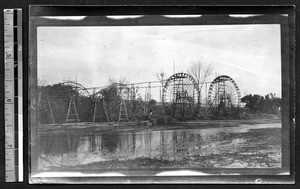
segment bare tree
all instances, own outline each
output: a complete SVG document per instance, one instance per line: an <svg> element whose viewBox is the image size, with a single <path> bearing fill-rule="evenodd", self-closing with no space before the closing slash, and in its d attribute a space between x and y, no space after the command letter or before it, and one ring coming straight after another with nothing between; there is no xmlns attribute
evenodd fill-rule
<svg viewBox="0 0 300 189"><path fill-rule="evenodd" d="M206 65L199 61L197 62L192 62L190 66L187 71L190 75L194 77L199 86L199 91L201 95L201 91L204 84L207 80L208 78L212 73L213 69L211 65Z"/></svg>
<svg viewBox="0 0 300 189"><path fill-rule="evenodd" d="M165 74L163 70L161 70L160 73L156 73L156 76L158 80L159 80L161 84L160 95L160 101L162 101L162 93L164 82L164 78Z"/></svg>
<svg viewBox="0 0 300 189"><path fill-rule="evenodd" d="M162 85L164 82L164 78L165 74L163 70L161 70L160 73L156 73L156 75L157 79L161 82Z"/></svg>
<svg viewBox="0 0 300 189"><path fill-rule="evenodd" d="M38 79L38 86L44 86L48 85L48 82L47 81L42 79Z"/></svg>
<svg viewBox="0 0 300 189"><path fill-rule="evenodd" d="M117 83L120 84L124 84L125 85L129 83L129 80L125 77L124 76L119 78L120 79L115 79L114 77L110 76L109 75L108 84L108 85L112 85Z"/></svg>
<svg viewBox="0 0 300 189"><path fill-rule="evenodd" d="M124 77L120 77L118 80L118 83L123 84L125 85L129 83L129 82L128 78L127 78L123 76Z"/></svg>

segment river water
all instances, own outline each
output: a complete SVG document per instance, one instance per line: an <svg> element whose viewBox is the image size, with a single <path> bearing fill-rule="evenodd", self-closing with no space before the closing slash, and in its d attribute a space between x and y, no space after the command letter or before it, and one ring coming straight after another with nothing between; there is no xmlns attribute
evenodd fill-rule
<svg viewBox="0 0 300 189"><path fill-rule="evenodd" d="M54 168L58 168L75 167L84 169L87 168L119 168L146 167L161 166L170 168L175 167L205 167L236 168L269 167L273 168L281 166L281 123L274 123L270 124L242 125L238 127L227 127L195 129L161 130L104 132L63 134L64 133L53 133L41 134L39 138L39 159L38 166L40 170L50 170Z"/></svg>

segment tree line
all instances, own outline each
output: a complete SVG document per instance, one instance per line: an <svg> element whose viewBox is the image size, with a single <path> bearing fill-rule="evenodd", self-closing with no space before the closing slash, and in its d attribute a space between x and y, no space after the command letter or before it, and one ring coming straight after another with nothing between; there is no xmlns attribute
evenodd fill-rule
<svg viewBox="0 0 300 189"><path fill-rule="evenodd" d="M67 115L69 111L69 118L74 118L78 113L79 122L90 122L94 121L96 122L119 121L120 117L120 110L121 112L121 118L128 117L128 121L147 120L150 112L157 112L160 110L156 105L156 101L153 99L148 102L144 101L140 98L133 97L133 99L123 99L122 95L128 92L128 90L124 88L121 92L117 85L112 85L100 91L99 96L85 96L79 93L77 89L71 86L59 83L58 84L43 86L39 86L39 106L40 120L42 124L53 123L67 123ZM123 100L123 106L121 105Z"/></svg>
<svg viewBox="0 0 300 189"><path fill-rule="evenodd" d="M241 98L241 102L247 103L245 105L245 110L250 113L261 113L274 114L278 114L280 111L281 103L281 99L277 97L276 97L274 93L271 93L264 96L263 96L256 94L252 95L252 94L247 95Z"/></svg>
<svg viewBox="0 0 300 189"><path fill-rule="evenodd" d="M67 112L70 110L70 114L74 114L74 107L70 105L70 100L72 96L76 106L76 107L80 122L103 121L118 121L122 107L120 108L123 99L122 95L129 95L127 89L120 92L120 89L113 83L120 83L126 86L127 80L126 78L122 78L117 82L111 78L109 80L109 87L101 90L98 97L92 96L83 96L75 89L70 86L62 84L58 84L43 86L39 86L40 96L39 101L40 115L42 123L66 123ZM148 120L150 111L154 115L158 115L162 116L163 108L161 105L157 105L155 100L153 99L147 102L137 96L136 97L137 91L129 91L134 93L131 99L126 101L125 104L128 118L132 121L143 120ZM276 114L280 112L281 100L272 93L263 96L256 94L250 94L243 97L240 101L245 103L245 111L251 113L261 113ZM192 62L187 72L194 77L199 86L200 93L204 83L207 81L208 77L212 75L213 69L211 65L206 65L200 62ZM165 74L162 69L161 72L156 74L156 76L161 83L162 87L159 95L162 96L162 90L165 78ZM124 116L124 109L122 116Z"/></svg>

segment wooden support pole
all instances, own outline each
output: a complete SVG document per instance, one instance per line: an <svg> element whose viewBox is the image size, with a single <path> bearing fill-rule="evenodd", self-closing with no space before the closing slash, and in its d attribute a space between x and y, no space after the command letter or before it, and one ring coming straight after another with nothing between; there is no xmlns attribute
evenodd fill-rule
<svg viewBox="0 0 300 189"><path fill-rule="evenodd" d="M52 120L52 123L55 123L54 117L52 109L51 104L48 98L47 99L48 105L49 107Z"/></svg>

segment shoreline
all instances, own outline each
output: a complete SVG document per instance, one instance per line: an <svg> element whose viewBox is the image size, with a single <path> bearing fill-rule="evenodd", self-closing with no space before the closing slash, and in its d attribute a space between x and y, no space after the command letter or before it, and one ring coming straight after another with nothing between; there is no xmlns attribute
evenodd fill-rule
<svg viewBox="0 0 300 189"><path fill-rule="evenodd" d="M137 122L97 122L99 123L91 122L73 123L51 124L41 124L38 129L39 133L43 133L72 132L98 132L96 131L109 132L133 131L154 130L167 130L184 129L207 128L230 127L237 127L243 124L247 124L251 125L258 124L281 123L281 119L274 119L266 118L264 119L251 119L229 120L199 120L193 121L177 122L167 125L152 125L149 121Z"/></svg>

